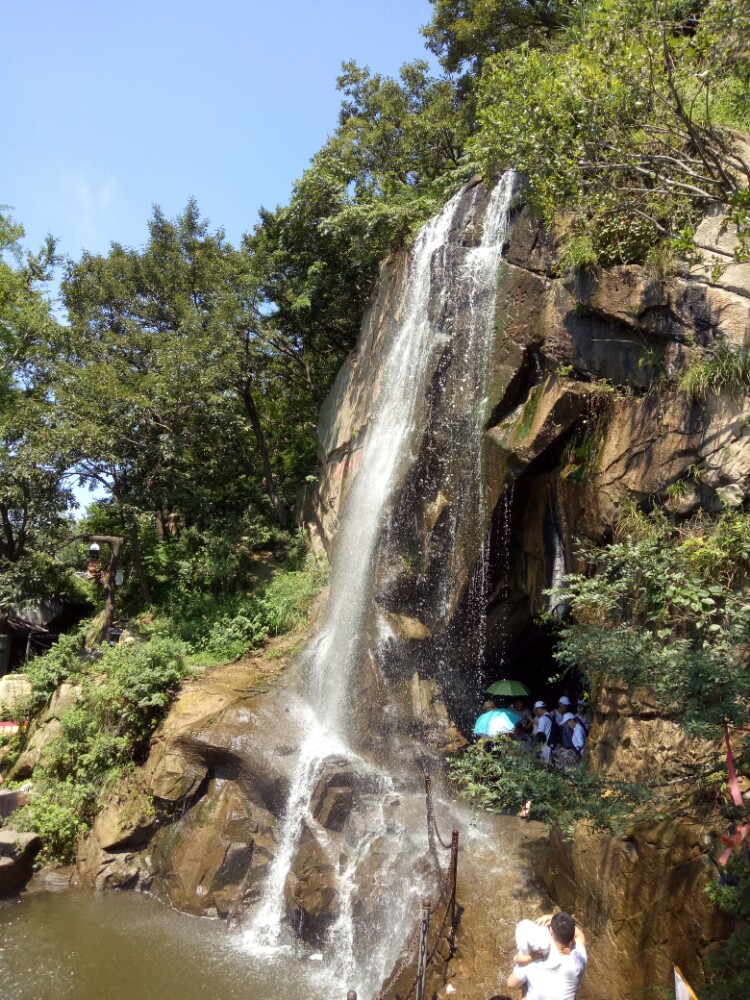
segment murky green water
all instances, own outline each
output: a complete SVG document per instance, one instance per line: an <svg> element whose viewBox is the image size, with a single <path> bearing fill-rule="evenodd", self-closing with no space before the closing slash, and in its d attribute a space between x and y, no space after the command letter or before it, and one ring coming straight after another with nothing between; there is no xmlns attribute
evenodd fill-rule
<svg viewBox="0 0 750 1000"><path fill-rule="evenodd" d="M318 963L300 961L292 957L261 960L245 951L240 933L228 930L221 922L188 917L165 907L149 897L134 893L85 894L44 892L0 903L0 996L5 1000L241 1000L331 1000L331 988L324 983Z"/></svg>

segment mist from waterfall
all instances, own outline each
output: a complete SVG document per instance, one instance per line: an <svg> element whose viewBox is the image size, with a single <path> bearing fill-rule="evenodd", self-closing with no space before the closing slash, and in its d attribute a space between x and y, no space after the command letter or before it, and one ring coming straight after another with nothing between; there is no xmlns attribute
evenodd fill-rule
<svg viewBox="0 0 750 1000"><path fill-rule="evenodd" d="M376 637L378 616L374 600L375 563L396 493L415 457L412 448L425 432L423 400L428 392L435 352L452 346L452 310L467 302L471 318L460 345L454 345L453 395L471 399L470 431L462 434L460 446L471 454L452 513L454 535L463 518L484 518L484 479L482 438L487 416L487 346L494 331L497 270L505 238L516 177L508 173L491 194L485 211L481 241L469 249L450 242L466 192L458 192L418 235L409 256L408 276L394 314L401 318L387 346L379 377L379 390L362 447L362 461L346 496L331 558L331 592L324 624L302 655L302 691L313 719L304 720L305 738L299 752L278 849L260 904L246 935L249 949L260 952L283 945L284 887L303 825L316 826L309 807L318 774L331 753L362 760L344 746L348 742L353 674ZM410 885L397 865L398 855L409 851L411 871L424 851L423 825L418 832L385 816L392 789L388 775L382 775L380 789L369 798L368 829L359 830L336 859L339 916L329 932L326 962L336 974L336 987L354 981L363 1000L377 992L404 944L420 888L414 875ZM353 904L360 866L374 843L388 840L386 868L369 889L378 899L371 911L376 930L360 948ZM471 193L473 209L484 190L477 186ZM477 601L484 601L486 588L480 579Z"/></svg>

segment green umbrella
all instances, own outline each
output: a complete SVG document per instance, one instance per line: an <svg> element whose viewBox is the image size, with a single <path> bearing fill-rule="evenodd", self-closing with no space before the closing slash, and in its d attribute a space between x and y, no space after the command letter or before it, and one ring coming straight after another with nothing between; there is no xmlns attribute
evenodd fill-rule
<svg viewBox="0 0 750 1000"><path fill-rule="evenodd" d="M515 697L525 697L531 695L529 690L521 681L504 679L496 681L487 688L486 692L493 695Z"/></svg>

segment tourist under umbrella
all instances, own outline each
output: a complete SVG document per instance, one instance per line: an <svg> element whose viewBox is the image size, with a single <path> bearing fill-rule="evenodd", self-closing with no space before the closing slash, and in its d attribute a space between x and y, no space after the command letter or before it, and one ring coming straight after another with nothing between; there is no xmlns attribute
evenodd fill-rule
<svg viewBox="0 0 750 1000"><path fill-rule="evenodd" d="M494 737L500 735L512 733L522 718L519 714L509 709L496 709L482 713L477 719L473 730L474 736Z"/></svg>

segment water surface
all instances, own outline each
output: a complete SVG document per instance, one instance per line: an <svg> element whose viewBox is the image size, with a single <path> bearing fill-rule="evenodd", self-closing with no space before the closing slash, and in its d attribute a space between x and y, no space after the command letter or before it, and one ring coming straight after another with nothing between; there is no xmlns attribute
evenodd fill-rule
<svg viewBox="0 0 750 1000"><path fill-rule="evenodd" d="M241 933L227 929L223 922L191 917L171 910L154 899L138 893L39 892L17 899L0 901L0 995L7 1000L187 1000L329 1000L331 993L319 964L291 955L262 960L243 949Z"/></svg>

